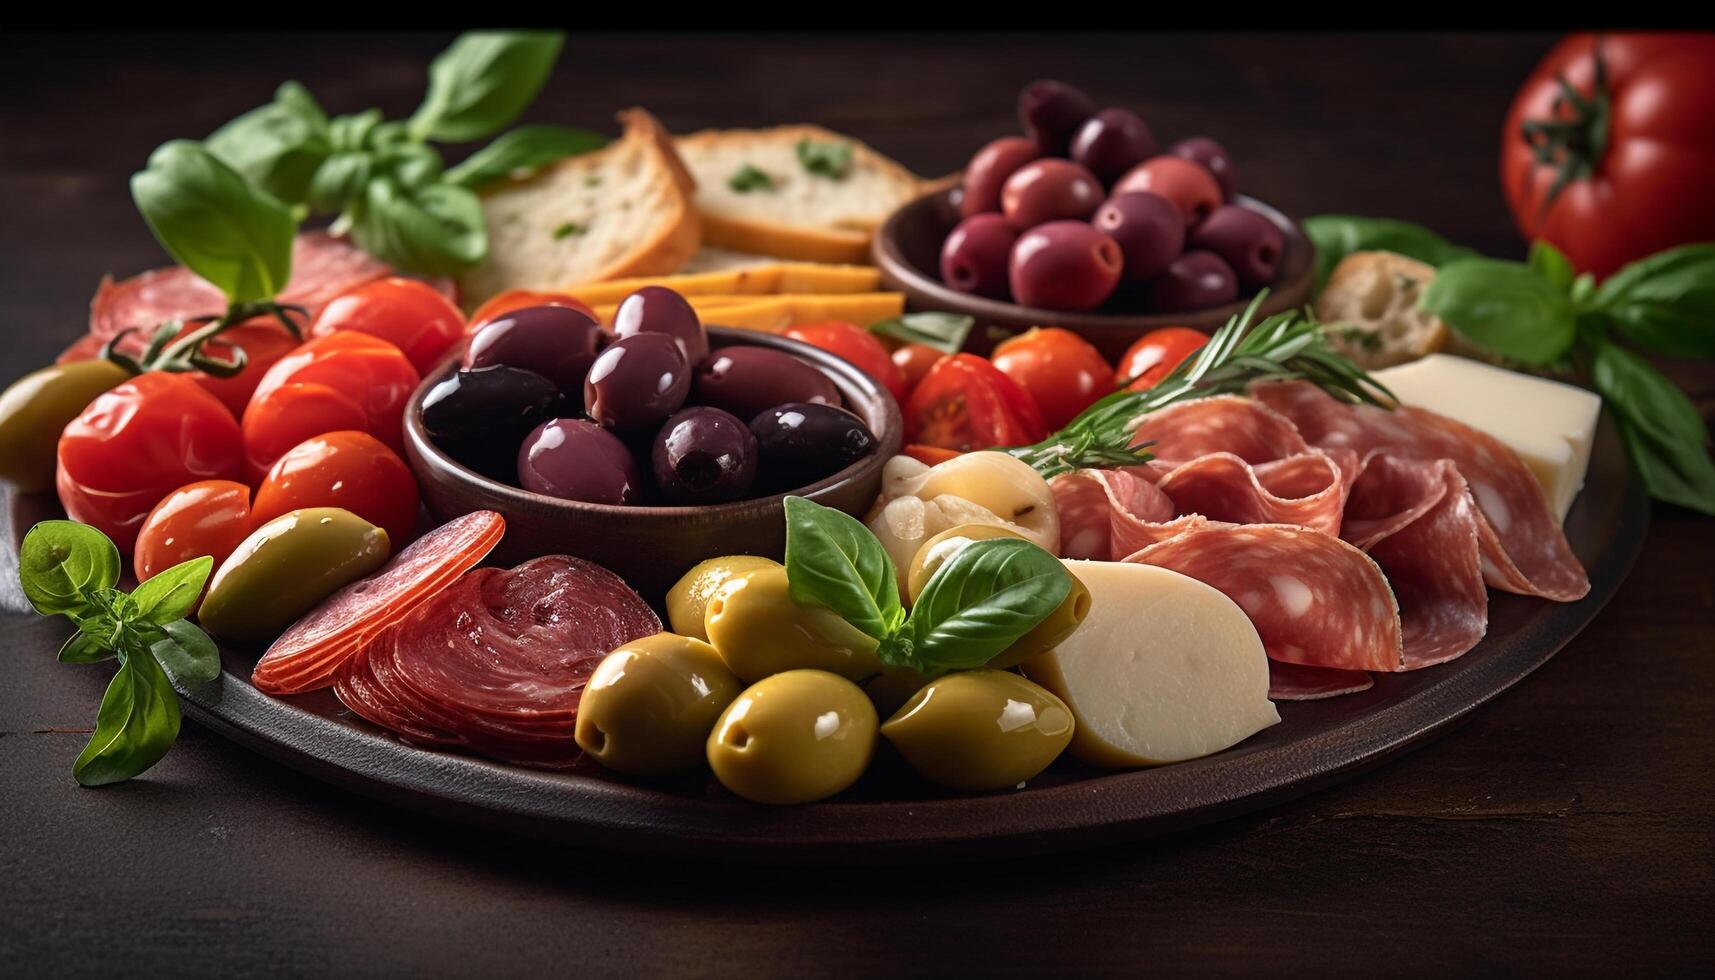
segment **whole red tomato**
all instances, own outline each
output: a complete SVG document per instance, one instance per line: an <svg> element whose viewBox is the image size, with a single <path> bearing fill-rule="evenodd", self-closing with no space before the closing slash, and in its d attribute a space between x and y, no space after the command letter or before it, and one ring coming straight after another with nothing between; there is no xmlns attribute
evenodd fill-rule
<svg viewBox="0 0 1715 980"><path fill-rule="evenodd" d="M1147 332L1130 346L1120 360L1113 376L1114 386L1125 385L1128 390L1139 391L1153 387L1183 361L1207 343L1209 336L1193 328L1178 326L1170 326Z"/></svg>
<svg viewBox="0 0 1715 980"><path fill-rule="evenodd" d="M235 479L241 475L243 454L239 425L221 402L186 375L148 371L98 396L62 433L57 449L56 487L67 516L103 531L123 553L131 551L145 517L168 493L188 483L206 479Z"/></svg>
<svg viewBox="0 0 1715 980"><path fill-rule="evenodd" d="M1085 408L1111 391L1113 387L1112 368L1092 345L1070 330L1052 328L1033 328L998 345L991 358L995 366L1027 391L1041 410L1044 423L1050 431L1061 428Z"/></svg>
<svg viewBox="0 0 1715 980"><path fill-rule="evenodd" d="M570 294L554 292L544 292L518 289L504 291L492 297L481 305L470 318L464 332L469 337L488 322L506 313L525 308L537 306L562 306L576 309L599 321L595 311L586 304Z"/></svg>
<svg viewBox="0 0 1715 980"><path fill-rule="evenodd" d="M134 570L139 581L143 581L179 563L203 556L211 557L217 569L252 530L250 490L245 484L227 480L206 480L189 484L171 492L151 510L142 525L134 548Z"/></svg>
<svg viewBox="0 0 1715 980"><path fill-rule="evenodd" d="M420 374L428 372L464 334L463 314L446 297L426 283L402 277L388 277L361 285L335 298L322 309L310 330L311 338L324 337L339 331L358 331L388 340L402 352Z"/></svg>
<svg viewBox="0 0 1715 980"><path fill-rule="evenodd" d="M399 456L368 433L360 431L336 431L309 438L278 458L258 490L251 518L256 526L294 510L309 507L341 507L386 531L395 552L409 539L418 520L418 489L412 473Z"/></svg>
<svg viewBox="0 0 1715 980"><path fill-rule="evenodd" d="M906 442L965 452L1001 446L1028 445L1039 441L1047 435L1039 408L1024 389L984 358L962 352L941 358L911 394L904 411Z"/></svg>
<svg viewBox="0 0 1715 980"><path fill-rule="evenodd" d="M247 478L258 482L278 458L305 439L331 431L354 429L368 432L399 452L403 444L402 418L406 403L420 376L396 346L377 337L359 331L340 331L310 340L282 358L263 376L242 418Z"/></svg>
<svg viewBox="0 0 1715 980"><path fill-rule="evenodd" d="M221 401L237 419L241 417L255 389L264 375L277 361L300 345L301 341L286 330L279 322L272 319L258 318L225 330L202 346L204 351L218 358L230 360L234 357L233 348L243 349L245 358L245 367L238 375L225 378L194 371L188 375Z"/></svg>
<svg viewBox="0 0 1715 980"><path fill-rule="evenodd" d="M1545 239L1565 253L1576 268L1604 277L1629 261L1687 242L1715 241L1715 34L1686 32L1679 34L1575 34L1563 40L1544 59L1518 92L1503 127L1500 169L1502 184L1517 225L1524 237Z"/></svg>
<svg viewBox="0 0 1715 980"><path fill-rule="evenodd" d="M904 387L908 396L942 357L947 356L940 350L922 343L907 343L894 350L890 357L899 369Z"/></svg>
<svg viewBox="0 0 1715 980"><path fill-rule="evenodd" d="M850 362L890 391L896 399L903 401L907 393L901 373L885 347L872 333L852 323L841 321L820 322L794 325L783 331L784 335L832 353Z"/></svg>

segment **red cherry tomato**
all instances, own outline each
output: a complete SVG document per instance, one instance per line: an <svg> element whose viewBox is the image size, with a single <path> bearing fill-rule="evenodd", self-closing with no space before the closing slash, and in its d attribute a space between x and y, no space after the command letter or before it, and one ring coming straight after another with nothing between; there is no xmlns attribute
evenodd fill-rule
<svg viewBox="0 0 1715 980"><path fill-rule="evenodd" d="M202 556L210 556L217 569L252 530L250 490L245 484L227 480L206 480L189 484L171 492L152 509L143 523L134 548L134 571L140 582L180 563Z"/></svg>
<svg viewBox="0 0 1715 980"><path fill-rule="evenodd" d="M1029 445L1047 436L1041 413L1026 391L986 360L973 354L962 353L946 356L936 363L911 395L905 409L906 442L965 452L1001 446Z"/></svg>
<svg viewBox="0 0 1715 980"><path fill-rule="evenodd" d="M903 384L908 397L935 364L945 355L942 351L921 343L907 343L893 351L891 357L894 363L899 369Z"/></svg>
<svg viewBox="0 0 1715 980"><path fill-rule="evenodd" d="M1173 326L1156 329L1145 334L1131 345L1122 357L1114 373L1113 381L1115 385L1126 385L1128 390L1138 391L1151 388L1189 356L1204 346L1209 338L1206 334L1189 327Z"/></svg>
<svg viewBox="0 0 1715 980"><path fill-rule="evenodd" d="M958 451L922 444L911 444L903 447L901 453L925 464L931 466L956 458L963 454Z"/></svg>
<svg viewBox="0 0 1715 980"><path fill-rule="evenodd" d="M62 433L57 450L56 487L68 517L95 527L112 539L123 554L131 551L144 518L168 493L188 483L206 479L235 479L241 475L243 454L239 426L221 402L186 375L149 371L98 396Z"/></svg>
<svg viewBox="0 0 1715 980"><path fill-rule="evenodd" d="M1061 428L1085 408L1113 389L1112 368L1092 345L1070 330L1052 328L1033 328L998 345L991 359L996 367L1026 390L1040 408L1045 425L1051 431Z"/></svg>
<svg viewBox="0 0 1715 980"><path fill-rule="evenodd" d="M309 341L280 359L262 378L243 417L244 450L247 478L258 482L279 457L305 439L331 431L353 429L369 432L397 452L403 450L402 418L406 403L420 376L396 346L384 340L359 331L340 331Z"/></svg>
<svg viewBox="0 0 1715 980"><path fill-rule="evenodd" d="M216 357L229 360L234 357L233 347L244 350L245 367L239 374L228 378L220 378L201 372L191 372L189 376L221 401L237 419L241 417L254 391L267 371L285 355L300 346L301 341L290 333L275 319L256 318L224 331L204 345L204 350Z"/></svg>
<svg viewBox="0 0 1715 980"><path fill-rule="evenodd" d="M897 400L903 400L907 392L900 370L880 341L870 332L852 323L841 321L828 321L794 325L783 331L784 335L832 353L850 362L890 391Z"/></svg>
<svg viewBox="0 0 1715 980"><path fill-rule="evenodd" d="M594 310L576 297L563 293L513 289L501 292L482 304L470 318L464 332L464 336L470 336L488 322L514 310L537 306L561 306L576 309L599 321Z"/></svg>
<svg viewBox="0 0 1715 980"><path fill-rule="evenodd" d="M413 474L397 454L368 433L360 431L337 431L319 435L301 442L276 461L257 492L251 520L257 526L294 510L309 507L341 507L386 531L395 552L410 538L417 522L419 498Z"/></svg>
<svg viewBox="0 0 1715 980"><path fill-rule="evenodd" d="M361 285L335 298L322 309L310 331L311 338L327 336L340 331L358 331L388 340L405 355L419 374L427 373L464 334L463 315L452 302L425 282L401 277L389 277Z"/></svg>

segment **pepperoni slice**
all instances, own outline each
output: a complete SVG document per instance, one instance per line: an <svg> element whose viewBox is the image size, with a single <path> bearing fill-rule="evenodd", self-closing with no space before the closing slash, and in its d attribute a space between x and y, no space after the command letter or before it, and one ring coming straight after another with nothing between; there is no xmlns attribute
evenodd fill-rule
<svg viewBox="0 0 1715 980"><path fill-rule="evenodd" d="M415 607L446 588L485 557L502 538L506 526L501 514L485 510L463 515L422 536L375 573L332 594L293 625L270 646L255 667L251 680L259 690L276 695L301 693L330 685L335 671L363 645L406 616Z"/></svg>

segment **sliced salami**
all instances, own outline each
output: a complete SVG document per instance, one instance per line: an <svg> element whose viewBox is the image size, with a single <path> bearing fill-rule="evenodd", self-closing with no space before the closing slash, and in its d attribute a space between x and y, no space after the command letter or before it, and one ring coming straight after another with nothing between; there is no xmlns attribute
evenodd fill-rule
<svg viewBox="0 0 1715 980"><path fill-rule="evenodd" d="M1245 524L1260 523L1298 524L1337 536L1340 531L1348 484L1340 467L1327 455L1312 451L1254 465L1237 455L1225 452L1212 453L1180 464L1163 475L1155 486L1170 499L1176 514L1201 514L1213 520Z"/></svg>
<svg viewBox="0 0 1715 980"><path fill-rule="evenodd" d="M1253 464L1281 459L1308 451L1310 446L1288 418L1251 398L1233 395L1211 397L1173 404L1138 419L1133 442L1154 441L1152 452L1157 459L1173 462L1190 460L1214 453L1229 453Z"/></svg>
<svg viewBox="0 0 1715 980"><path fill-rule="evenodd" d="M1057 476L1050 481L1060 524L1061 557L1110 561L1180 532L1183 526L1169 525L1175 514L1173 501L1158 489L1143 468L1116 470L1081 470Z"/></svg>
<svg viewBox="0 0 1715 980"><path fill-rule="evenodd" d="M1375 684L1372 675L1364 671L1342 670L1304 666L1271 659L1269 663L1270 679L1269 697L1273 700L1318 700L1367 690Z"/></svg>

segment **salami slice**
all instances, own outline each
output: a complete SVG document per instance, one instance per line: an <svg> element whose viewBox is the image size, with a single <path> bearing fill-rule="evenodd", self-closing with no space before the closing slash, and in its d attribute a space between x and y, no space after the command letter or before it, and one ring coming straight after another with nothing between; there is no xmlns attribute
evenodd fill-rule
<svg viewBox="0 0 1715 980"><path fill-rule="evenodd" d="M1155 486L1171 500L1176 514L1201 514L1213 520L1245 524L1260 523L1297 524L1335 535L1340 532L1348 484L1341 469L1330 456L1312 451L1254 465L1231 452L1212 453L1180 464L1164 474Z"/></svg>
<svg viewBox="0 0 1715 980"><path fill-rule="evenodd" d="M1050 482L1060 523L1061 557L1110 561L1179 532L1180 527L1165 528L1174 517L1174 503L1141 472L1141 468L1122 470L1081 470L1054 477Z"/></svg>
<svg viewBox="0 0 1715 980"><path fill-rule="evenodd" d="M1342 670L1304 666L1271 659L1269 663L1270 677L1269 697L1273 700L1316 700L1369 690L1375 683L1371 674L1362 671Z"/></svg>
<svg viewBox="0 0 1715 980"><path fill-rule="evenodd" d="M1154 441L1152 451L1157 459L1175 462L1190 460L1215 453L1229 453L1253 464L1277 460L1303 453L1311 448L1290 419L1252 398L1232 395L1203 398L1171 405L1137 419L1134 442Z"/></svg>
<svg viewBox="0 0 1715 980"><path fill-rule="evenodd" d="M486 556L504 535L505 521L494 511L477 511L457 518L428 533L396 555L379 571L334 593L299 620L271 645L253 669L252 681L258 689L273 695L295 694L329 686L337 669L359 648L405 617L414 607L447 587Z"/></svg>
<svg viewBox="0 0 1715 980"><path fill-rule="evenodd" d="M351 711L416 743L455 747L514 763L552 768L574 765L579 754L572 735L582 687L605 653L626 641L661 631L660 621L646 603L616 575L585 560L549 555L508 570L479 569L425 602L372 643L364 645L338 670L333 689Z"/></svg>

